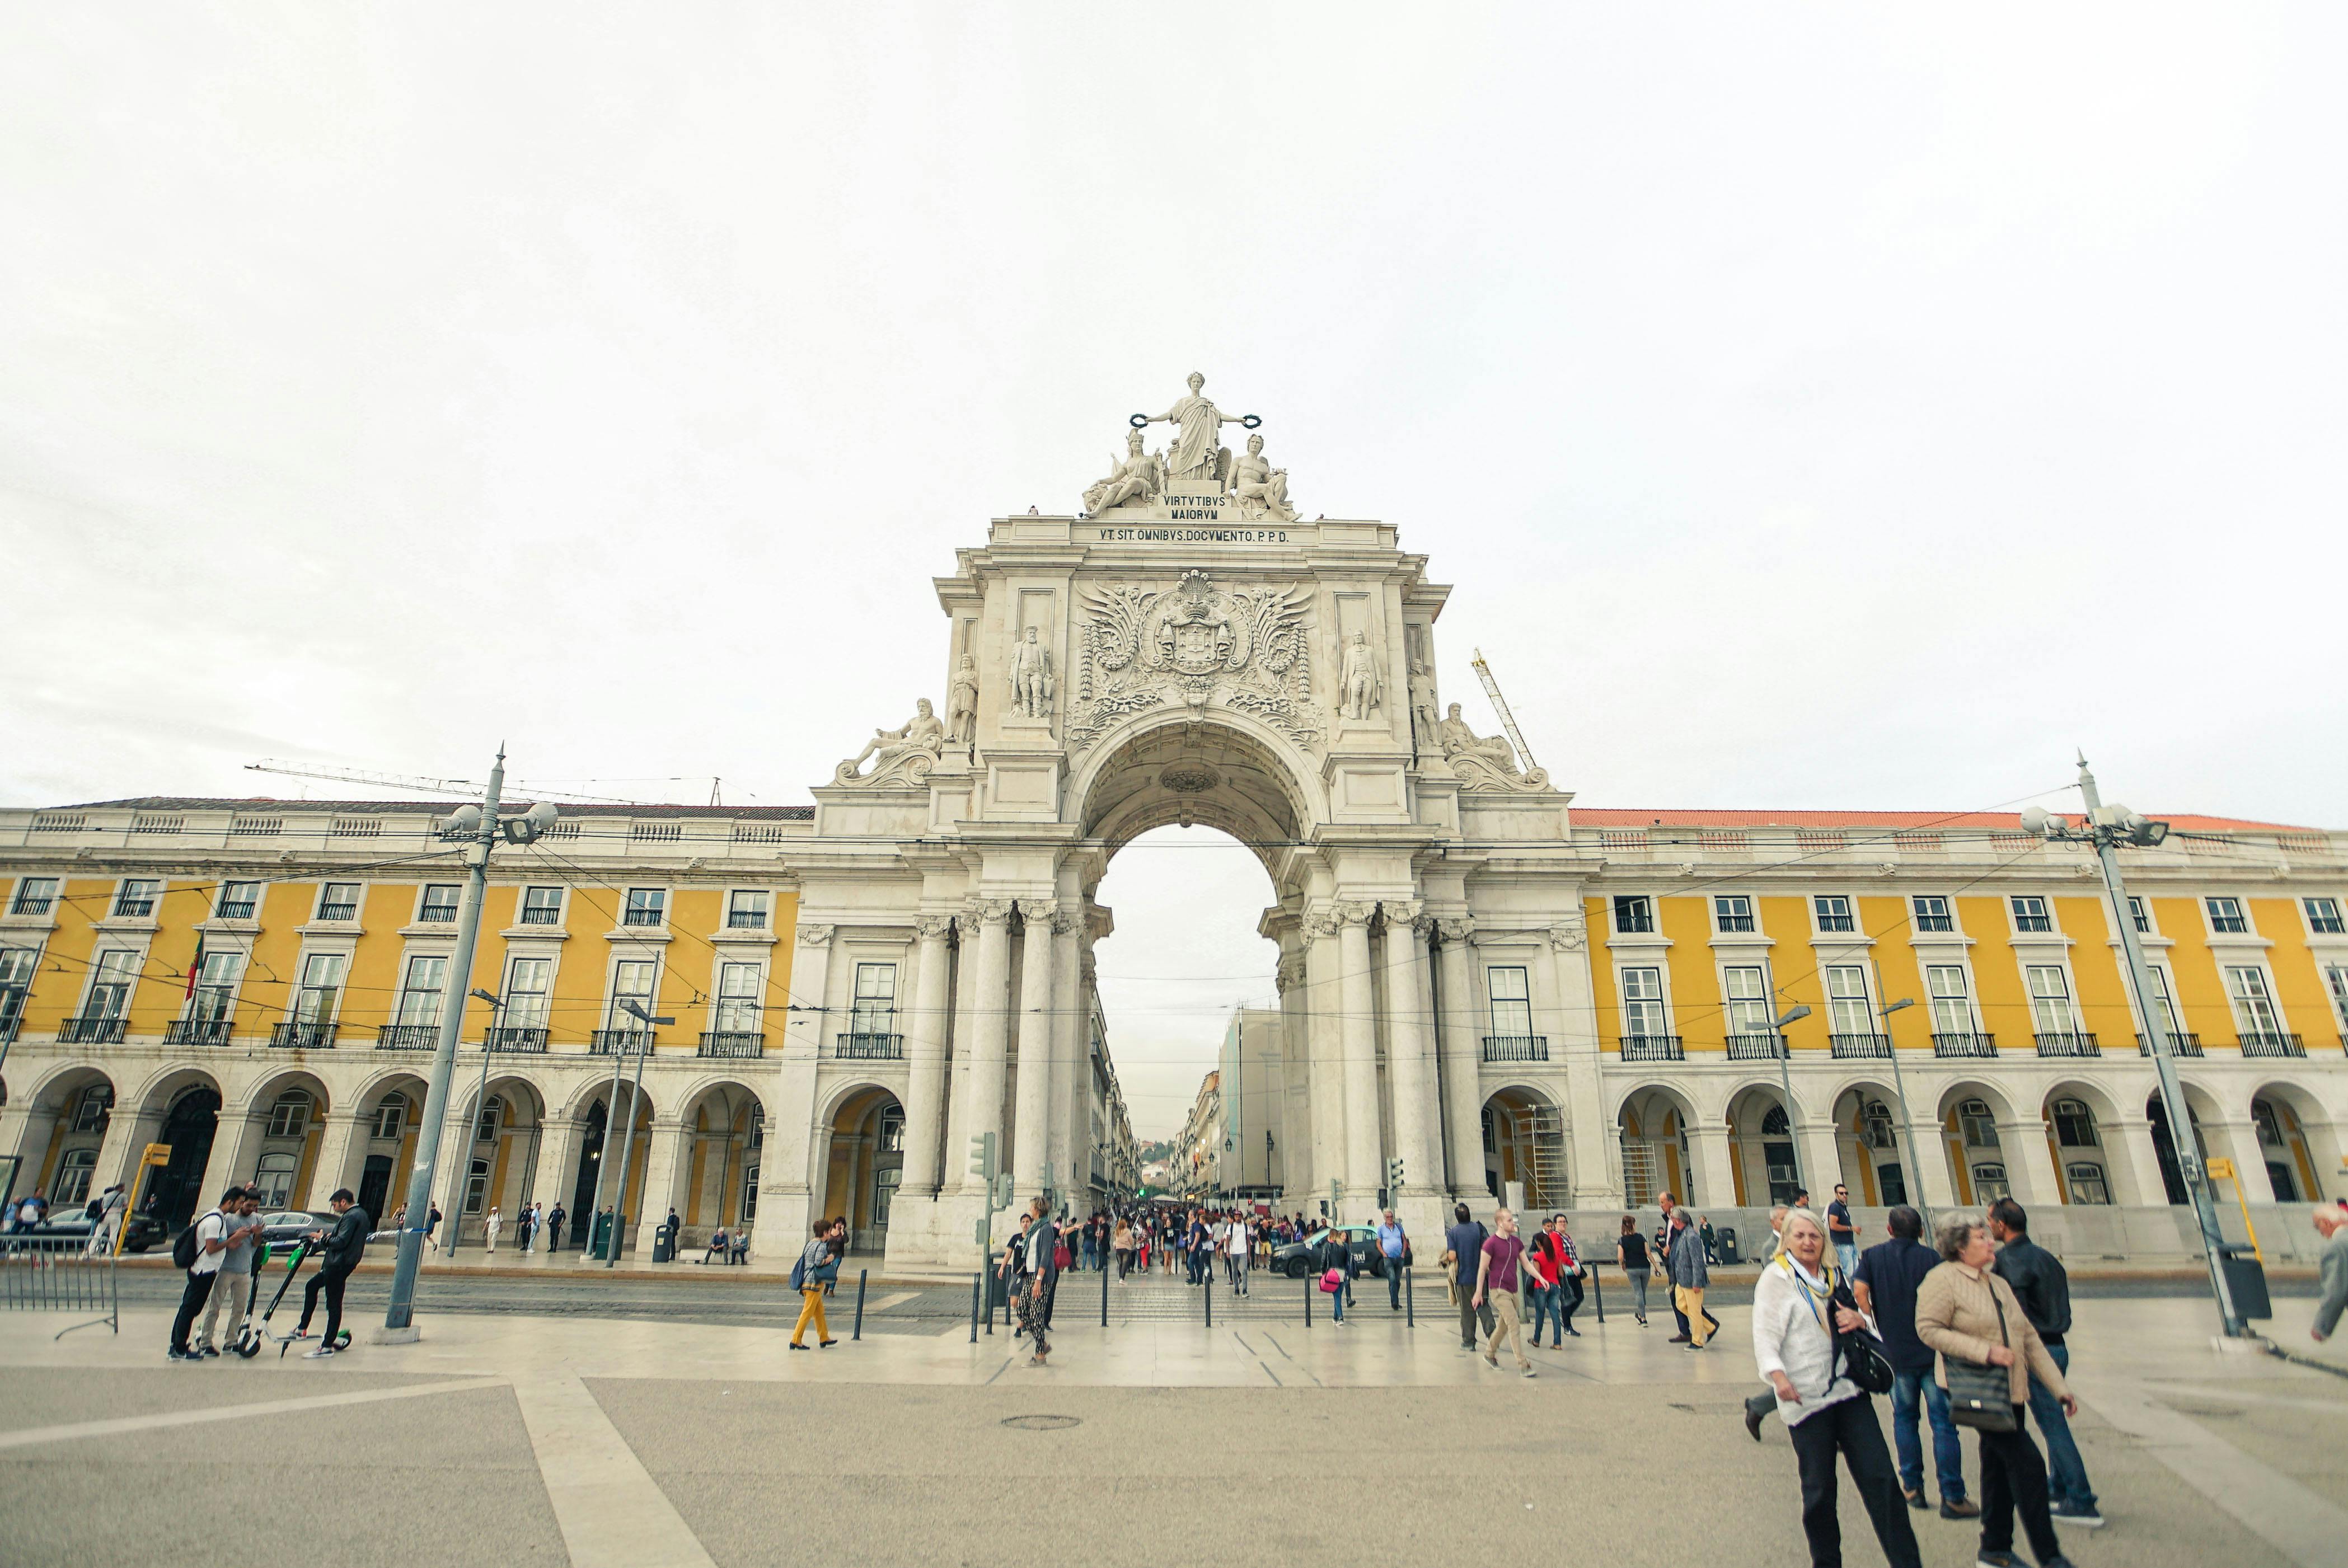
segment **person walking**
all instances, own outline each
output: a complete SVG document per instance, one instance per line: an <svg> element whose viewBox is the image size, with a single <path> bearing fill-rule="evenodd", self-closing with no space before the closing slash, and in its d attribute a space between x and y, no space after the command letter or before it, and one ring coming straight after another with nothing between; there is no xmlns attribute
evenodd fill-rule
<svg viewBox="0 0 2348 1568"><path fill-rule="evenodd" d="M1352 1254L1342 1231L1333 1225L1324 1231L1314 1255L1313 1268L1321 1277L1320 1287L1328 1293L1334 1324L1342 1327L1344 1323L1344 1312L1353 1268ZM1330 1285L1329 1276L1333 1273L1337 1276L1333 1289Z"/></svg>
<svg viewBox="0 0 2348 1568"><path fill-rule="evenodd" d="M560 1253L566 1212L559 1200L554 1206L547 1212L546 1220L547 1250L550 1254Z"/></svg>
<svg viewBox="0 0 2348 1568"><path fill-rule="evenodd" d="M1235 1214L1231 1221L1226 1242L1226 1255L1232 1293L1238 1297L1248 1295L1249 1273L1251 1252L1251 1227L1244 1214Z"/></svg>
<svg viewBox="0 0 2348 1568"><path fill-rule="evenodd" d="M1840 1568L1843 1560L1837 1502L1837 1453L1865 1505L1883 1556L1893 1568L1921 1568L1920 1553L1870 1398L1849 1375L1840 1340L1863 1334L1880 1336L1828 1259L1827 1232L1815 1214L1795 1210L1783 1221L1784 1253L1763 1271L1756 1285L1751 1320L1755 1357L1793 1440L1800 1479L1803 1524L1813 1568Z"/></svg>
<svg viewBox="0 0 2348 1568"><path fill-rule="evenodd" d="M2024 1568L2013 1549L2014 1516L2018 1511L2039 1568L2069 1568L2052 1521L2045 1463L2023 1422L2034 1376L2045 1384L2067 1415L2076 1414L2076 1400L2008 1281L1994 1272L1993 1241L1982 1218L1958 1214L1941 1221L1936 1239L1942 1262L1927 1275L1917 1295L1917 1336L1941 1358L1941 1387L1948 1387L1948 1368L1958 1361L2003 1369L2011 1402L2010 1421L2002 1431L1978 1427L1982 1529L1977 1563L1983 1568Z"/></svg>
<svg viewBox="0 0 2348 1568"><path fill-rule="evenodd" d="M1891 1416L1900 1484L1908 1506L1920 1512L1932 1506L1924 1491L1923 1459L1919 1430L1919 1404L1931 1429L1941 1518L1952 1520L1978 1519L1981 1506L1967 1500L1962 1468L1962 1450L1945 1392L1934 1379L1935 1355L1916 1334L1916 1306L1921 1283L1941 1262L1938 1253L1921 1244L1922 1220L1916 1209L1901 1204L1890 1210L1887 1222L1890 1239L1863 1251L1851 1285L1858 1306L1874 1319L1894 1373Z"/></svg>
<svg viewBox="0 0 2348 1568"><path fill-rule="evenodd" d="M2071 1324L2067 1273L2059 1259L2030 1240L2025 1209L2009 1196L1993 1203L1988 1211L1988 1230L1999 1247L1993 1267L2009 1284L2054 1363L2067 1379L2070 1359L2065 1341ZM2054 1520L2088 1529L2101 1528L2105 1522L2062 1405L2041 1380L2033 1376L2029 1389L2029 1409L2044 1439L2050 1509Z"/></svg>
<svg viewBox="0 0 2348 1568"><path fill-rule="evenodd" d="M1389 1288L1390 1307L1398 1313L1402 1308L1403 1273L1408 1248L1408 1237L1392 1208L1382 1211L1381 1222L1376 1229L1375 1237Z"/></svg>
<svg viewBox="0 0 2348 1568"><path fill-rule="evenodd" d="M324 1358L342 1350L341 1318L346 1281L363 1255L371 1228L370 1216L355 1204L355 1195L346 1188L337 1188L328 1204L338 1219L333 1232L319 1230L309 1233L311 1241L322 1243L320 1271L305 1285L304 1307L293 1337L304 1337L321 1294L328 1306L324 1335L319 1344L306 1354L306 1358Z"/></svg>
<svg viewBox="0 0 2348 1568"><path fill-rule="evenodd" d="M1121 1282L1128 1277L1133 1261L1135 1244L1134 1233L1128 1220L1121 1214L1112 1234L1112 1249L1117 1259L1117 1277Z"/></svg>
<svg viewBox="0 0 2348 1568"><path fill-rule="evenodd" d="M97 1204L98 1216L85 1252L88 1256L103 1256L114 1250L115 1239L127 1208L128 1195L125 1187L118 1184L107 1188Z"/></svg>
<svg viewBox="0 0 2348 1568"><path fill-rule="evenodd" d="M1585 1299L1586 1292L1582 1282L1585 1267L1570 1233L1567 1215L1560 1213L1551 1216L1550 1226L1556 1236L1560 1255L1560 1271L1557 1281L1559 1322L1565 1335L1580 1337L1571 1321L1572 1316Z"/></svg>
<svg viewBox="0 0 2348 1568"><path fill-rule="evenodd" d="M802 1308L788 1344L791 1350L806 1350L805 1335L810 1324L815 1327L819 1348L828 1348L836 1342L830 1337L823 1304L828 1271L832 1266L832 1222L820 1218L811 1223L811 1236L794 1269L796 1285L802 1296Z"/></svg>
<svg viewBox="0 0 2348 1568"><path fill-rule="evenodd" d="M258 1192L245 1187L228 1224L221 1262L202 1318L191 1344L198 1356L218 1356L222 1348L233 1348L252 1301L255 1264L266 1225L259 1216L260 1200Z"/></svg>
<svg viewBox="0 0 2348 1568"><path fill-rule="evenodd" d="M1691 1325L1680 1304L1671 1255L1681 1223L1674 1195L1666 1190L1658 1199L1662 1220L1654 1240L1655 1255L1660 1265L1665 1286L1667 1304L1671 1307L1678 1331L1667 1343L1692 1344Z"/></svg>
<svg viewBox="0 0 2348 1568"><path fill-rule="evenodd" d="M1488 1237L1481 1248L1475 1297L1479 1311L1488 1301L1494 1324L1484 1356L1487 1366L1498 1370L1498 1352L1504 1338L1509 1343L1521 1375L1529 1378L1537 1375L1524 1350L1518 1294L1521 1287L1520 1264L1525 1253L1525 1245L1517 1235L1517 1220L1512 1211L1503 1205L1496 1210L1495 1228L1498 1234Z"/></svg>
<svg viewBox="0 0 2348 1568"><path fill-rule="evenodd" d="M499 1206L492 1204L482 1223L486 1245L484 1255L494 1255L498 1239L503 1225L502 1217Z"/></svg>
<svg viewBox="0 0 2348 1568"><path fill-rule="evenodd" d="M445 1216L436 1203L429 1204L425 1232L425 1245L437 1254L439 1250L436 1237L437 1228Z"/></svg>
<svg viewBox="0 0 2348 1568"><path fill-rule="evenodd" d="M1765 1389L1746 1399L1745 1406L1745 1426L1756 1443L1762 1441L1762 1421L1776 1411L1776 1399L1773 1389ZM1770 1239L1766 1255L1760 1260L1760 1266L1766 1269L1783 1251L1782 1226L1790 1210L1785 1205L1776 1205L1769 1211Z"/></svg>
<svg viewBox="0 0 2348 1568"><path fill-rule="evenodd" d="M1626 1214L1622 1216L1618 1242L1618 1263L1623 1273L1633 1301L1633 1315L1638 1327L1647 1327L1647 1291L1649 1276L1653 1266L1646 1239L1638 1230L1634 1217Z"/></svg>
<svg viewBox="0 0 2348 1568"><path fill-rule="evenodd" d="M1856 1271L1859 1252L1858 1240L1859 1230L1851 1218L1847 1185L1838 1183L1833 1189L1833 1197L1827 1208L1827 1223L1840 1272L1847 1277Z"/></svg>
<svg viewBox="0 0 2348 1568"><path fill-rule="evenodd" d="M1692 1226L1687 1212L1683 1208L1673 1211L1674 1226L1668 1260L1675 1309L1687 1322L1689 1329L1687 1343L1689 1349L1700 1352L1720 1324L1704 1307L1704 1296L1708 1285L1708 1269L1702 1241Z"/></svg>
<svg viewBox="0 0 2348 1568"><path fill-rule="evenodd" d="M197 1217L187 1235L193 1239L174 1240L174 1260L185 1254L182 1297L173 1321L167 1353L168 1361L189 1362L202 1359L190 1347L191 1329L211 1296L227 1245L230 1225L244 1195L242 1187L232 1187L224 1193L216 1207Z"/></svg>
<svg viewBox="0 0 2348 1568"><path fill-rule="evenodd" d="M1060 1239L1057 1227L1046 1216L1046 1202L1041 1195L1032 1200L1025 1261L1028 1282L1014 1299L1022 1324L1032 1341L1029 1366L1045 1367L1051 1348L1048 1338L1051 1304L1055 1294L1058 1269L1056 1258Z"/></svg>
<svg viewBox="0 0 2348 1568"><path fill-rule="evenodd" d="M1489 1234L1484 1225L1473 1220L1468 1205L1463 1202L1455 1205L1455 1223L1446 1233L1446 1250L1442 1261L1449 1271L1452 1291L1459 1317L1462 1352L1476 1354L1479 1317L1485 1332L1489 1333L1494 1324L1493 1313L1474 1301L1483 1245Z"/></svg>
<svg viewBox="0 0 2348 1568"><path fill-rule="evenodd" d="M2311 1331L2312 1339L2318 1344L2329 1340L2344 1311L2348 1311L2348 1204L2319 1204L2312 1214L2313 1225L2325 1241L2321 1254L2320 1296Z"/></svg>
<svg viewBox="0 0 2348 1568"><path fill-rule="evenodd" d="M1522 1263L1525 1273L1525 1296L1530 1307L1532 1348L1540 1348L1544 1319L1554 1320L1553 1344L1561 1348L1564 1329L1560 1304L1564 1263L1557 1243L1555 1218L1548 1225L1535 1233Z"/></svg>

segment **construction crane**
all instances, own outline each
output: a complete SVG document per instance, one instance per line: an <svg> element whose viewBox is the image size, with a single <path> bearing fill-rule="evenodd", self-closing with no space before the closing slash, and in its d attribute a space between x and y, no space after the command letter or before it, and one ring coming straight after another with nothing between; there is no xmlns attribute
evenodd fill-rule
<svg viewBox="0 0 2348 1568"><path fill-rule="evenodd" d="M273 759L245 765L245 771L356 784L380 789L393 789L465 798L479 794L483 786L478 781L400 774L366 770L302 766ZM512 787L512 798L551 798L603 804L637 804L647 803L532 787L517 782Z"/></svg>
<svg viewBox="0 0 2348 1568"><path fill-rule="evenodd" d="M1473 651L1472 666L1497 712L1510 741L1515 747L1524 771L1530 772L1537 764L1479 649Z"/></svg>

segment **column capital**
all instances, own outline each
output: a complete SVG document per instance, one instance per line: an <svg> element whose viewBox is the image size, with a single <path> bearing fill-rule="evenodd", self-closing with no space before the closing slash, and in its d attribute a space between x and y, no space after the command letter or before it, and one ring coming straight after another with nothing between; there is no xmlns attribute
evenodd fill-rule
<svg viewBox="0 0 2348 1568"><path fill-rule="evenodd" d="M800 924L797 929L797 940L799 946L814 948L828 947L833 938L835 929L832 926L819 924Z"/></svg>
<svg viewBox="0 0 2348 1568"><path fill-rule="evenodd" d="M926 915L916 917L913 927L917 938L924 942L943 942L954 927L955 917L949 915Z"/></svg>
<svg viewBox="0 0 2348 1568"><path fill-rule="evenodd" d="M1550 927L1547 935L1553 950L1560 952L1582 950L1587 946L1588 933L1584 919L1578 914Z"/></svg>
<svg viewBox="0 0 2348 1568"><path fill-rule="evenodd" d="M972 899L963 917L975 927L994 926L1007 926L1015 907L1014 899L980 897Z"/></svg>
<svg viewBox="0 0 2348 1568"><path fill-rule="evenodd" d="M1380 901L1380 907L1390 927L1414 927L1425 911L1425 903L1423 899L1414 897L1403 899L1385 899Z"/></svg>
<svg viewBox="0 0 2348 1568"><path fill-rule="evenodd" d="M1476 933L1476 922L1471 916L1438 917L1436 923L1437 929L1446 944L1460 944L1471 942Z"/></svg>

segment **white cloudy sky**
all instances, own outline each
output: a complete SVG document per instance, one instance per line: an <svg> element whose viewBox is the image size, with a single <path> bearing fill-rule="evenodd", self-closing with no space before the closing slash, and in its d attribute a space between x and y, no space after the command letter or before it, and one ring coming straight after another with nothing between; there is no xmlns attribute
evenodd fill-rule
<svg viewBox="0 0 2348 1568"><path fill-rule="evenodd" d="M1137 408L1164 407L1195 367L1227 408L1256 412L1306 514L1387 518L1457 589L1439 630L1443 681L1491 729L1466 660L1481 644L1544 763L1589 804L1978 808L2062 784L2074 744L2135 804L2342 825L2341 631L2348 15L2336 7L1266 6L1141 6L16 5L0 14L0 801L298 789L240 771L257 757L474 776L502 735L520 775L591 792L787 803L941 680L942 626L929 583L997 512L1072 508ZM1241 851L1178 845L1121 859L1104 889L1123 933L1102 955L1111 983L1117 1048L1146 1132L1179 1115L1231 999L1270 992L1252 914L1269 889Z"/></svg>

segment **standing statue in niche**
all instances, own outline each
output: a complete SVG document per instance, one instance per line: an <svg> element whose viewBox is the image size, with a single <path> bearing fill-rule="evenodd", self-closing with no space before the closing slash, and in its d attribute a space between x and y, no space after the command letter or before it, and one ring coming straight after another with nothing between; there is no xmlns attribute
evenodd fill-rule
<svg viewBox="0 0 2348 1568"><path fill-rule="evenodd" d="M860 754L840 764L834 775L839 784L875 783L895 771L912 780L928 774L946 738L945 727L935 716L928 699L917 700L917 714L895 730L877 730ZM878 756L870 773L860 775L857 772L864 760Z"/></svg>
<svg viewBox="0 0 2348 1568"><path fill-rule="evenodd" d="M1446 758L1467 756L1481 762L1512 777L1519 774L1513 747L1505 736L1478 737L1461 717L1461 705L1456 702L1449 705L1447 717L1438 727L1438 738Z"/></svg>
<svg viewBox="0 0 2348 1568"><path fill-rule="evenodd" d="M1014 649L1009 669L1014 712L1029 718L1049 718L1056 687L1050 652L1039 641L1037 629L1030 625Z"/></svg>
<svg viewBox="0 0 2348 1568"><path fill-rule="evenodd" d="M1166 480L1166 466L1162 455L1143 453L1143 432L1138 427L1128 432L1128 454L1122 460L1113 457L1109 476L1088 488L1083 497L1086 513L1096 516L1114 507L1136 500L1146 500L1161 493Z"/></svg>
<svg viewBox="0 0 2348 1568"><path fill-rule="evenodd" d="M1414 741L1418 751L1432 753L1440 750L1438 708L1434 677L1422 661L1415 658L1409 663L1409 693Z"/></svg>
<svg viewBox="0 0 2348 1568"><path fill-rule="evenodd" d="M1272 468L1262 456L1263 441L1260 434L1248 436L1245 454L1236 458L1231 470L1231 492L1243 518L1294 522L1296 515L1289 504L1287 470Z"/></svg>
<svg viewBox="0 0 2348 1568"><path fill-rule="evenodd" d="M1195 372L1187 378L1189 395L1177 401L1165 415L1136 417L1146 423L1167 422L1176 426L1175 441L1165 455L1166 468L1174 479L1225 478L1228 461L1220 444L1219 432L1221 423L1242 423L1242 416L1224 415L1202 393L1204 375Z"/></svg>
<svg viewBox="0 0 2348 1568"><path fill-rule="evenodd" d="M1383 691L1376 659L1363 632L1352 632L1343 653L1337 695L1339 712L1349 720L1366 720L1380 704Z"/></svg>
<svg viewBox="0 0 2348 1568"><path fill-rule="evenodd" d="M974 738L975 720L979 684L973 655L963 654L950 683L947 735L950 742L966 744Z"/></svg>

